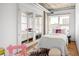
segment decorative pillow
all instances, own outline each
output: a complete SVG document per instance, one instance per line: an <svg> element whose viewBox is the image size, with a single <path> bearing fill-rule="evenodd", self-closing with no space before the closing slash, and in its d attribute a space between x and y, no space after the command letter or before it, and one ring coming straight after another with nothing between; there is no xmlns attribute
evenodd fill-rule
<svg viewBox="0 0 79 59"><path fill-rule="evenodd" d="M51 56L61 56L61 51L57 48L52 48L51 50L50 48L48 55Z"/></svg>
<svg viewBox="0 0 79 59"><path fill-rule="evenodd" d="M58 34L58 33L61 34L66 34L66 33L65 29L55 29L55 33Z"/></svg>
<svg viewBox="0 0 79 59"><path fill-rule="evenodd" d="M45 48L41 48L35 51L31 52L30 56L48 56L49 49Z"/></svg>
<svg viewBox="0 0 79 59"><path fill-rule="evenodd" d="M61 33L61 29L56 29L56 33Z"/></svg>

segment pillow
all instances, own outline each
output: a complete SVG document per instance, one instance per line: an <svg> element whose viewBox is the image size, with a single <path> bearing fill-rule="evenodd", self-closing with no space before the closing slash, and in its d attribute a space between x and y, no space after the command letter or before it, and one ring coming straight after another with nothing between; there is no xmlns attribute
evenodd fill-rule
<svg viewBox="0 0 79 59"><path fill-rule="evenodd" d="M55 29L55 33L58 34L58 33L61 34L66 34L66 33L65 29Z"/></svg>
<svg viewBox="0 0 79 59"><path fill-rule="evenodd" d="M48 55L51 56L61 56L61 51L57 48L52 48L51 50L50 48Z"/></svg>
<svg viewBox="0 0 79 59"><path fill-rule="evenodd" d="M56 29L56 33L61 33L61 29Z"/></svg>
<svg viewBox="0 0 79 59"><path fill-rule="evenodd" d="M32 51L30 54L30 56L48 56L49 49L45 48L40 48L35 51Z"/></svg>
<svg viewBox="0 0 79 59"><path fill-rule="evenodd" d="M61 29L61 34L66 34L66 29Z"/></svg>

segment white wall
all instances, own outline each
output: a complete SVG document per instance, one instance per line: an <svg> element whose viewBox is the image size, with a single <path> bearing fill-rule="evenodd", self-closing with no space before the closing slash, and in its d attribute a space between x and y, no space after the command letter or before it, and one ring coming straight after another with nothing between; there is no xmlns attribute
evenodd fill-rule
<svg viewBox="0 0 79 59"><path fill-rule="evenodd" d="M6 4L1 3L3 4L0 4L0 48L3 47L1 48L5 48L11 44L14 44L12 45L16 44L17 40L17 5L15 4L10 4L4 3Z"/></svg>
<svg viewBox="0 0 79 59"><path fill-rule="evenodd" d="M76 17L75 24L75 29L76 41L77 47L79 52L79 4L76 4L76 13L75 11L76 15L75 13Z"/></svg>
<svg viewBox="0 0 79 59"><path fill-rule="evenodd" d="M70 16L70 23L69 28L70 26L70 32L72 37L71 40L74 41L75 39L75 9L67 9L69 10L64 10L56 11L55 10L54 15L58 15L69 14Z"/></svg>

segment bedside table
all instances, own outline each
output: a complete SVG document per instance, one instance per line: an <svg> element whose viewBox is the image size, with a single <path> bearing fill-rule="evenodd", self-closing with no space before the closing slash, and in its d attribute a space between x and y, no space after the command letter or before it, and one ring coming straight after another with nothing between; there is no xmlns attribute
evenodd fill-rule
<svg viewBox="0 0 79 59"><path fill-rule="evenodd" d="M69 43L71 42L70 38L71 40L71 35L69 35L67 36L68 40L68 44Z"/></svg>

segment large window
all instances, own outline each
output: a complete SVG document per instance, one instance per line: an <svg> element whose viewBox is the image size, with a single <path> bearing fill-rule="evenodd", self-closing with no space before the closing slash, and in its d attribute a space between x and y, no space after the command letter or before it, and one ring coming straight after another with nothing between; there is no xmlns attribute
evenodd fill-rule
<svg viewBox="0 0 79 59"><path fill-rule="evenodd" d="M69 15L57 15L55 16L48 16L50 17L49 22L49 28L48 33L52 33L53 32L53 28L54 29L58 26L62 29L66 29L64 30L68 32L69 30Z"/></svg>
<svg viewBox="0 0 79 59"><path fill-rule="evenodd" d="M31 13L26 13L28 14L24 13L21 13L21 37L24 41L25 40L29 38L33 38L35 36L33 35L41 34L42 34L42 23L43 19L42 21L42 16L37 16L33 18L33 14ZM34 33L35 33L36 34L34 34Z"/></svg>
<svg viewBox="0 0 79 59"><path fill-rule="evenodd" d="M42 17L36 17L35 22L35 29L36 33L42 33Z"/></svg>
<svg viewBox="0 0 79 59"><path fill-rule="evenodd" d="M31 15L25 14L27 13L22 13L21 16L21 31L28 31L29 27L31 30L33 26L33 16Z"/></svg>
<svg viewBox="0 0 79 59"><path fill-rule="evenodd" d="M59 20L59 24L68 25L69 23L69 16L68 15L64 15L59 17L60 19Z"/></svg>
<svg viewBox="0 0 79 59"><path fill-rule="evenodd" d="M27 18L26 14L22 13L21 16L21 31L26 31L27 27Z"/></svg>
<svg viewBox="0 0 79 59"><path fill-rule="evenodd" d="M58 17L56 16L52 16L54 17L51 17L50 23L53 24L58 24Z"/></svg>

